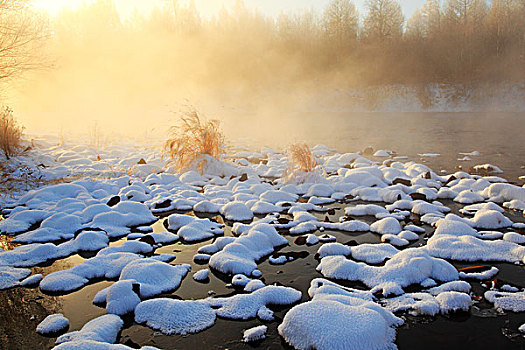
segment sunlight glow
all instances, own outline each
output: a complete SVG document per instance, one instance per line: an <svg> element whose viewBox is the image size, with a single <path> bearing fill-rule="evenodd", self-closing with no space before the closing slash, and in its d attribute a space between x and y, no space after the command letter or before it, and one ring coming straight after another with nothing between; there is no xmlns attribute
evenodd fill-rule
<svg viewBox="0 0 525 350"><path fill-rule="evenodd" d="M36 9L44 11L50 13L51 15L55 15L63 9L69 8L70 9L76 9L80 7L86 0L37 0L32 4Z"/></svg>
<svg viewBox="0 0 525 350"><path fill-rule="evenodd" d="M293 12L308 9L321 10L328 2L328 0L289 0L285 1L279 0L244 0L245 5L249 8L256 9L262 13L273 17L282 12ZM122 17L130 17L134 10L149 13L157 6L161 7L172 0L113 0ZM54 16L58 14L62 9L75 9L97 0L34 0L34 4L35 8L49 13ZM208 18L217 14L222 7L230 8L235 5L235 0L194 0L197 8L202 15ZM413 13L416 8L420 6L419 0L399 0L407 19ZM366 12L365 7L365 0L354 0L355 5L361 13ZM178 4L188 4L189 0L179 0Z"/></svg>
<svg viewBox="0 0 525 350"><path fill-rule="evenodd" d="M74 10L91 3L96 2L96 0L35 0L33 5L38 9L47 12L53 16L58 14L62 9L72 9ZM166 1L160 0L114 0L115 5L121 16L126 17L130 16L134 10L147 13L152 11L157 6L161 6L166 3Z"/></svg>

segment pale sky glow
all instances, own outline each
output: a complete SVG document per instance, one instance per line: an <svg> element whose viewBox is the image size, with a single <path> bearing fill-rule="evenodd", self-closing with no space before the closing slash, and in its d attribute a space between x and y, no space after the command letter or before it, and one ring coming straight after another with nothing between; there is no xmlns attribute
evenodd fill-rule
<svg viewBox="0 0 525 350"><path fill-rule="evenodd" d="M268 16L275 16L282 12L294 12L312 8L318 10L322 10L330 0L245 0L245 4L250 8L255 9ZM160 6L172 0L114 0L119 11L123 17L127 17L136 9L141 12L149 12L156 6ZM87 1L89 2L94 0L35 0L34 3L37 8L44 10L54 15L64 8L77 8ZM218 12L223 5L227 8L231 8L236 0L195 0L196 5L200 13L207 17L212 16ZM422 0L400 0L402 6L406 19L421 5ZM355 4L362 15L365 11L365 0L354 0ZM180 3L184 3L188 0L179 0Z"/></svg>

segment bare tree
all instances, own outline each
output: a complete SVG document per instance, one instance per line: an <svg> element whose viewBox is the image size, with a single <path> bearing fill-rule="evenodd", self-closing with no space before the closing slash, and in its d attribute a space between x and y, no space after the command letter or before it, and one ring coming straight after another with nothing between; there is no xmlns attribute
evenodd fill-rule
<svg viewBox="0 0 525 350"><path fill-rule="evenodd" d="M457 77L462 77L471 80L476 73L477 63L481 57L485 56L486 45L484 35L484 28L487 11L487 5L485 0L448 0L445 6L445 13L447 40L449 44L452 62L453 71L453 75Z"/></svg>
<svg viewBox="0 0 525 350"><path fill-rule="evenodd" d="M440 0L426 0L421 10L421 13L424 26L424 31L425 37L435 36L434 37L439 35L441 29L442 15L441 9Z"/></svg>
<svg viewBox="0 0 525 350"><path fill-rule="evenodd" d="M413 40L420 40L424 39L427 35L427 27L425 21L425 17L423 12L421 9L417 9L413 14L407 21L407 28L406 33L407 37Z"/></svg>
<svg viewBox="0 0 525 350"><path fill-rule="evenodd" d="M14 77L30 69L36 68L41 66L41 57L38 57L37 49L43 37L42 23L35 14L30 14L27 7L28 1L24 0L0 0L0 80Z"/></svg>
<svg viewBox="0 0 525 350"><path fill-rule="evenodd" d="M494 0L488 14L487 25L490 35L491 43L495 51L496 56L501 56L507 48L511 47L520 41L520 24L522 27L523 17L520 16L520 10L518 0Z"/></svg>
<svg viewBox="0 0 525 350"><path fill-rule="evenodd" d="M335 41L340 47L345 46L352 41L357 39L359 15L353 3L348 0L332 0L327 7L324 14L324 27L328 38Z"/></svg>
<svg viewBox="0 0 525 350"><path fill-rule="evenodd" d="M364 22L364 31L367 38L374 40L384 41L401 36L403 31L404 17L402 13L401 7L397 1L393 0L367 0L366 5L368 9L368 14Z"/></svg>
<svg viewBox="0 0 525 350"><path fill-rule="evenodd" d="M486 15L487 10L487 6L485 0L448 0L446 7L446 14L449 20L457 21L465 25L480 24L480 20Z"/></svg>

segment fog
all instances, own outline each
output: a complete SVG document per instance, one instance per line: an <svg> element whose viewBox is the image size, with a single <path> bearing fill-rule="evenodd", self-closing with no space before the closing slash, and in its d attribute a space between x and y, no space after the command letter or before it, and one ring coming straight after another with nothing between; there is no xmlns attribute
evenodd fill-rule
<svg viewBox="0 0 525 350"><path fill-rule="evenodd" d="M351 2L335 0L324 10L269 18L250 10L240 1L211 18L201 16L191 3L180 5L175 1L146 15L136 13L123 20L111 0L101 0L74 10L61 11L55 18L40 15L45 23L45 40L38 54L44 64L10 83L6 99L14 108L17 116L29 132L85 133L96 125L108 137L162 135L175 123L179 112L189 105L197 107L207 118L220 118L229 137L253 136L264 133L287 140L287 129L294 126L306 133L310 127L301 124L301 111L343 110L348 105L340 102L351 98L366 107L373 107L380 98L376 90L381 87L415 86L422 101L428 100L427 84L443 83L466 87L482 84L516 83L524 80L524 24L525 4L521 1L493 1L492 7L482 0L473 1L468 9L459 10L455 6L456 0L450 0L440 7L439 1L427 0L422 8L406 21L395 1L382 13L368 12L367 16L360 16ZM348 91L364 91L360 96L352 96ZM382 20L386 28L375 25Z"/></svg>

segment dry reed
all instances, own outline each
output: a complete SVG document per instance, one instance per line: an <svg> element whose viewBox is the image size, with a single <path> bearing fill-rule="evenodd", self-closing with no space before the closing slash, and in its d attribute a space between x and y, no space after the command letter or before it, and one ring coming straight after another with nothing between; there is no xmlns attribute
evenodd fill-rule
<svg viewBox="0 0 525 350"><path fill-rule="evenodd" d="M309 172L314 172L317 165L315 158L310 149L308 145L304 143L296 143L289 146L289 152L288 150L289 158L289 162L288 173L292 173L296 171Z"/></svg>
<svg viewBox="0 0 525 350"><path fill-rule="evenodd" d="M0 147L4 154L7 160L14 156L20 150L21 146L22 139L23 127L19 125L13 116L13 110L6 106L0 115Z"/></svg>
<svg viewBox="0 0 525 350"><path fill-rule="evenodd" d="M179 172L195 167L202 172L203 168L206 163L205 154L219 159L223 153L225 148L225 142L224 135L220 128L220 122L214 119L210 120L203 119L195 109L192 109L180 115L180 123L170 129L171 133L170 137L165 143L164 149L166 153L170 158Z"/></svg>

